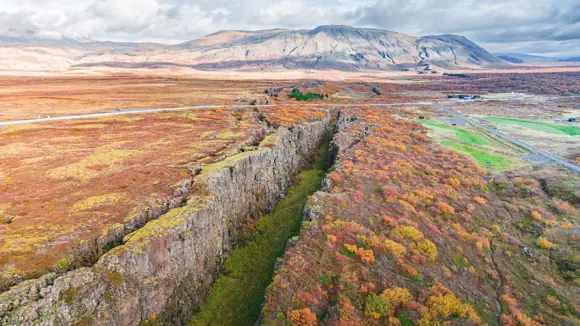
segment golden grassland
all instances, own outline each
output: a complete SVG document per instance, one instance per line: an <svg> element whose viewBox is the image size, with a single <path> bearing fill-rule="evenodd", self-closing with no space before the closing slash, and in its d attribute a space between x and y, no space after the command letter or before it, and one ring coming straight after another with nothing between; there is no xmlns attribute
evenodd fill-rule
<svg viewBox="0 0 580 326"><path fill-rule="evenodd" d="M270 108L261 114L251 108L243 109L218 109L149 113L133 115L19 125L0 129L0 236L0 281L6 282L33 277L52 269L65 259L68 251L83 242L100 236L112 227L133 217L143 208L159 200L170 198L178 181L192 178L191 169L217 162L237 152L237 148L260 142L264 133L262 119L273 125L291 126L299 121L325 117L327 111L312 107L284 105L280 109Z"/></svg>
<svg viewBox="0 0 580 326"><path fill-rule="evenodd" d="M266 88L280 84L275 81L264 80L242 81L212 80L194 79L178 77L122 75L107 76L57 77L14 77L4 76L0 77L0 121L43 118L67 115L103 112L117 109L173 107L200 105L215 105L232 104L240 97L263 92ZM94 125L86 128L100 128ZM132 119L132 116L122 119Z"/></svg>
<svg viewBox="0 0 580 326"><path fill-rule="evenodd" d="M233 145L250 139L261 130L251 110L243 111L237 119L227 110L209 110L197 113L188 113L188 118L176 113L143 114L137 119L105 118L11 127L0 130L0 195L2 222L0 226L0 271L15 270L21 273L33 273L59 261L69 247L102 234L111 224L122 223L138 207L153 199L165 198L171 195L174 185L182 179L191 178L190 165L211 163Z"/></svg>

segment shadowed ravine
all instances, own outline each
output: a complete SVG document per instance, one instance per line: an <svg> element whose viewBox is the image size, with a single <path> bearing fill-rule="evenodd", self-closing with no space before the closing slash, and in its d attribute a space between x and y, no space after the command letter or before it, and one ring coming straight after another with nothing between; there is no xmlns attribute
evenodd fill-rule
<svg viewBox="0 0 580 326"><path fill-rule="evenodd" d="M326 171L330 162L328 156L328 141L314 155L312 163L298 175L287 196L277 204L273 213L259 217L256 225L249 227L251 235L245 245L235 250L230 258L226 261L222 272L213 286L201 309L193 318L191 325L253 325L259 317L260 312L266 288L272 281L276 259L283 255L288 239L299 234L304 207L309 197L320 188Z"/></svg>

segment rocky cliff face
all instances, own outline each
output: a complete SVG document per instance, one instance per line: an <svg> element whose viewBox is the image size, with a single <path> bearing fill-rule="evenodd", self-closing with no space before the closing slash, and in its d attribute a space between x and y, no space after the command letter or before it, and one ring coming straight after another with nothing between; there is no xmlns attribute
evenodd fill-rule
<svg viewBox="0 0 580 326"><path fill-rule="evenodd" d="M167 324L181 324L186 322L203 301L222 263L236 245L236 230L249 219L272 209L274 205L286 192L292 182L292 178L303 165L305 157L318 146L329 131L329 117L322 120L295 126L289 129L281 128L265 138L256 150L246 151L204 168L194 181L195 193L189 197L185 206L173 209L125 237L122 244L107 252L91 267L84 267L61 275L49 274L35 280L27 281L0 295L0 325L71 325L77 323L100 325L137 325L140 321L155 320Z"/></svg>
<svg viewBox="0 0 580 326"><path fill-rule="evenodd" d="M284 68L356 70L364 69L394 70L425 65L429 64L447 68L474 68L504 62L464 37L452 35L417 37L379 29L357 28L345 26L321 26L311 30L290 30L278 29L259 31L221 31L202 38L175 46L169 46L147 43L124 43L102 42L87 43L66 41L54 42L52 46L45 42L15 46L13 43L0 44L0 68L28 67L49 64L67 67L72 65L77 66L153 67L168 65L175 65L210 70L214 69L259 67L264 68ZM54 54L49 58L45 57L47 52ZM39 60L29 60L35 56L39 56Z"/></svg>

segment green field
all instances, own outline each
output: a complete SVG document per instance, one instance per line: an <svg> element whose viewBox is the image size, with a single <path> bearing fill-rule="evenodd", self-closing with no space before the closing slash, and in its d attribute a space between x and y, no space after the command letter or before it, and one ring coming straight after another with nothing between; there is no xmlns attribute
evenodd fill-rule
<svg viewBox="0 0 580 326"><path fill-rule="evenodd" d="M521 127L543 132L553 134L576 136L580 135L580 127L572 126L558 125L550 123L538 121L529 120L513 118L497 117L486 117L485 119L491 122L506 124L516 125Z"/></svg>
<svg viewBox="0 0 580 326"><path fill-rule="evenodd" d="M484 146L489 144L488 140L482 135L477 133L473 132L466 128L456 127L452 127L445 123L433 120L418 120L422 123L427 126L436 134L451 136L455 135L456 140L462 143L479 146Z"/></svg>
<svg viewBox="0 0 580 326"><path fill-rule="evenodd" d="M523 164L522 160L518 158L506 156L482 149L475 148L469 145L462 144L454 141L442 141L439 143L454 150L462 152L473 158L478 165L489 170L500 171L513 168Z"/></svg>
<svg viewBox="0 0 580 326"><path fill-rule="evenodd" d="M427 126L430 130L430 134L434 137L440 140L440 144L454 150L462 152L473 158L478 165L489 170L500 171L513 168L523 164L524 161L515 156L512 157L493 152L493 148L501 145L492 139L480 133L473 131L469 128L455 127L449 125L443 122L435 120L417 120L421 123Z"/></svg>
<svg viewBox="0 0 580 326"><path fill-rule="evenodd" d="M304 171L298 175L298 181L290 188L287 196L277 204L273 213L259 218L256 234L246 245L234 251L230 258L226 260L223 273L219 276L210 291L201 309L193 318L191 325L252 325L258 320L266 288L272 281L276 259L284 254L288 238L299 234L302 218L303 210L309 196L320 188L328 163L327 159L328 145L325 145L309 170Z"/></svg>

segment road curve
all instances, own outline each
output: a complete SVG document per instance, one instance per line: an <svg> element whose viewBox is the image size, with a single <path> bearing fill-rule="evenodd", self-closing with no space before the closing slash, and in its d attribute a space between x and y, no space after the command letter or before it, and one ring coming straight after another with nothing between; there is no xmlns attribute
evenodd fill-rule
<svg viewBox="0 0 580 326"><path fill-rule="evenodd" d="M34 119L5 121L0 122L0 127L43 122L59 121L85 119L132 114L136 114L171 111L198 110L221 108L225 108L227 109L243 107L275 107L279 105L237 105L212 105L190 106L170 108L139 108L108 112L65 116L54 117ZM375 106L386 107L408 105L430 105L426 102L411 102L407 103L377 104L336 104L330 103L308 104L301 104L301 105L322 107L327 106L341 106L346 107Z"/></svg>
<svg viewBox="0 0 580 326"><path fill-rule="evenodd" d="M196 110L201 110L219 108L249 107L253 107L256 105L227 105L223 106L211 105L205 105L201 106L193 106L169 108L141 108L99 113L76 115L55 117L23 120L17 120L0 122L0 127L16 125L37 123L42 122L57 121L72 120L85 119L132 114L137 114L157 112L173 111ZM270 105L259 105L262 106L272 106Z"/></svg>
<svg viewBox="0 0 580 326"><path fill-rule="evenodd" d="M407 103L389 103L347 104L321 103L315 104L303 104L310 106L331 106L354 107L369 106L384 107L417 105L425 105L433 107L442 111L464 122L485 130L503 139L551 160L575 172L580 173L580 166L572 163L562 158L506 135L496 130L479 123L459 114L452 110L436 103L426 102L409 102ZM195 110L201 110L217 108L257 107L275 107L279 105L204 105L200 106L193 106L169 108L142 108L90 114L66 116L36 119L7 121L0 122L0 127L54 121L74 120L114 116L130 114L139 114L157 112Z"/></svg>
<svg viewBox="0 0 580 326"><path fill-rule="evenodd" d="M439 104L433 103L432 102L431 106L451 115L460 120L464 122L485 130L505 140L515 144L519 146L551 160L575 172L580 173L580 166L572 163L558 156L552 154L548 152L535 147L512 137L506 135L496 130L479 123L459 114L454 111Z"/></svg>

